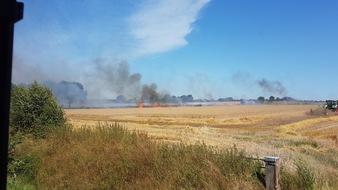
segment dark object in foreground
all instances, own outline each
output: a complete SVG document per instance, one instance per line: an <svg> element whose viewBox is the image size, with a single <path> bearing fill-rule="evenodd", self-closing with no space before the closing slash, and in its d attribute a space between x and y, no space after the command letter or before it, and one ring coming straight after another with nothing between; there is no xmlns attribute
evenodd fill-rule
<svg viewBox="0 0 338 190"><path fill-rule="evenodd" d="M17 2L14 0L0 0L0 65L0 88L2 91L0 94L0 123L0 153L1 157L0 168L0 189L6 189L7 172L8 148L9 117L10 99L11 81L12 65L13 43L14 23L22 19L23 17L23 3Z"/></svg>

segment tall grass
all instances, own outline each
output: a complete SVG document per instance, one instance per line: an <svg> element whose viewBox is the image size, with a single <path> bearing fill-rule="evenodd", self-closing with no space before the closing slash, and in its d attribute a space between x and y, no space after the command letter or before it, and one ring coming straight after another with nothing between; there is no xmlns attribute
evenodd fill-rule
<svg viewBox="0 0 338 190"><path fill-rule="evenodd" d="M45 139L24 140L21 144L17 145L13 154L15 158L11 165L11 173L8 183L9 189L142 189L265 189L259 181L256 176L257 162L247 159L248 155L234 147L221 151L215 148L207 146L203 143L191 144L168 144L151 141L145 133L127 130L118 124L100 124L94 128L84 127L77 130L67 126L54 131ZM301 160L295 162L295 172L281 170L281 189L315 189L319 187L317 178L311 167L305 162Z"/></svg>
<svg viewBox="0 0 338 190"><path fill-rule="evenodd" d="M317 183L316 175L314 170L308 164L304 159L299 158L295 160L294 164L296 171L293 173L287 172L283 169L282 168L281 174L282 178L281 181L283 189L300 189L309 190L318 189L322 189L321 184Z"/></svg>
<svg viewBox="0 0 338 190"><path fill-rule="evenodd" d="M135 131L128 131L118 124L110 125L99 125L96 129L90 128L73 129L67 126L56 131L46 139L36 140L32 143L23 143L16 149L17 155L26 155L37 160L33 170L27 165L24 169L34 171L33 175L29 174L30 183L38 189L262 189L261 185L254 175L255 163L246 160L244 152L240 151L235 147L224 151L218 151L201 143L191 145L155 143L148 138L146 134ZM20 175L26 175L24 170Z"/></svg>

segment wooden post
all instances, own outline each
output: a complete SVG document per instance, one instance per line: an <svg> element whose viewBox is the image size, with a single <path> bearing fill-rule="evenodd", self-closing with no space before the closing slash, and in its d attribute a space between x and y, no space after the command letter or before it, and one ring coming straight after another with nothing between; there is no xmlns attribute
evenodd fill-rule
<svg viewBox="0 0 338 190"><path fill-rule="evenodd" d="M278 157L273 157L269 156L264 158L266 174L266 189L269 190L280 190L280 186L278 180L279 180L280 164L280 158Z"/></svg>

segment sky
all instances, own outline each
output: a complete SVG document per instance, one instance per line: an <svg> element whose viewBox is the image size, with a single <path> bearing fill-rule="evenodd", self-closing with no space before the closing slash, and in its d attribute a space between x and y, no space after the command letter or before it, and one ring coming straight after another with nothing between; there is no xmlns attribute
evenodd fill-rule
<svg viewBox="0 0 338 190"><path fill-rule="evenodd" d="M13 67L12 82L17 84L24 83L51 81L59 82L64 81L81 82L88 93L88 98L114 98L121 93L133 99L140 86L155 83L159 92L178 96L191 94L196 99L215 99L229 97L237 99L255 99L260 96L291 97L302 100L315 100L338 99L337 79L338 63L338 1L334 0L215 0L78 0L71 1L60 0L20 0L25 4L24 19L15 24Z"/></svg>

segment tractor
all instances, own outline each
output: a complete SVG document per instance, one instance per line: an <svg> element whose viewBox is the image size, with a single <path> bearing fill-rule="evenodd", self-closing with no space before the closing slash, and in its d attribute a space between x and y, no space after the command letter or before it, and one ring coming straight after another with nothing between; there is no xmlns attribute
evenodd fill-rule
<svg viewBox="0 0 338 190"><path fill-rule="evenodd" d="M334 112L336 112L337 111L338 101L332 100L326 100L326 103L324 104L324 108L328 110L330 110Z"/></svg>
<svg viewBox="0 0 338 190"><path fill-rule="evenodd" d="M326 100L324 104L322 106L318 106L318 107L314 109L310 109L310 110L309 114L311 115L315 115L319 116L326 115L338 114L338 101L332 100ZM332 113L328 112L329 109L331 111L335 113Z"/></svg>

